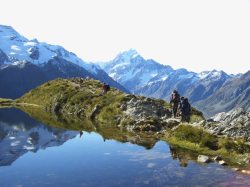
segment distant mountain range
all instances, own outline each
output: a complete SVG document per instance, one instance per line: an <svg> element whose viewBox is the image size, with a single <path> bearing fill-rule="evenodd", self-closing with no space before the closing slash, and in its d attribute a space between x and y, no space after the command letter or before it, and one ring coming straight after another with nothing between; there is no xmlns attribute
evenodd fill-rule
<svg viewBox="0 0 250 187"><path fill-rule="evenodd" d="M206 116L211 116L218 112L228 111L237 107L242 107L247 110L250 110L249 94L250 84L250 77L248 76L249 72L242 75L229 75L222 71L204 71L200 73L191 72L185 69L177 69L175 70L170 66L163 65L151 59L148 60L143 58L136 50L130 50L119 54L115 59L104 63L98 63L112 78L135 94L139 94L151 97L160 98L167 100L170 99L171 92L175 89L179 91L181 95L188 97L192 104L204 112Z"/></svg>
<svg viewBox="0 0 250 187"><path fill-rule="evenodd" d="M210 116L223 111L229 111L236 108L240 107L249 112L250 110L250 71L247 72L239 77L234 77L228 80L215 92L209 97L204 100L202 100L196 104L199 109L205 111L208 116Z"/></svg>
<svg viewBox="0 0 250 187"><path fill-rule="evenodd" d="M88 77L100 80L109 84L112 86L124 91L127 92L129 91L108 76L101 68L94 64L83 61L73 53L68 51L62 47L57 45L52 45L35 40L29 40L22 36L11 27L0 25L0 97L15 98L19 97L31 89L49 80L60 77L64 78L77 77Z"/></svg>
<svg viewBox="0 0 250 187"><path fill-rule="evenodd" d="M249 77L249 70L246 74L230 75L222 71L212 70L214 71L204 71L200 73L191 72L185 69L174 69L170 66L161 64L151 59L144 59L136 50L129 50L122 53L118 54L116 58L108 62L96 64L84 61L71 52L58 45L51 45L34 39L30 40L22 36L11 27L0 25L0 97L13 98L18 98L28 91L45 82L60 77L64 78L79 77L90 77L107 83L123 91L168 100L173 90L177 89L181 95L188 97L192 104L202 111L207 116L211 116L218 112L226 112L237 107L242 107L246 110L250 110L249 93L250 86Z"/></svg>

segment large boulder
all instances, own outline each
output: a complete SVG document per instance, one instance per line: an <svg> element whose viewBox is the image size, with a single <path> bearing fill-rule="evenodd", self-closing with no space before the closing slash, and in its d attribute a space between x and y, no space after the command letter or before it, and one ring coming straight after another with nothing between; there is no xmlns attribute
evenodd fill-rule
<svg viewBox="0 0 250 187"><path fill-rule="evenodd" d="M210 160L211 159L207 156L203 155L199 155L197 159L198 162L203 163L208 163Z"/></svg>
<svg viewBox="0 0 250 187"><path fill-rule="evenodd" d="M161 101L157 101L154 99L137 96L131 95L126 95L125 97L125 101L121 104L121 108L123 111L125 117L123 118L131 120L130 121L130 123L127 127L128 130L145 131L158 131L162 129L162 127L172 127L177 125L181 122L174 120L168 120L172 115L171 110L165 107L164 107Z"/></svg>

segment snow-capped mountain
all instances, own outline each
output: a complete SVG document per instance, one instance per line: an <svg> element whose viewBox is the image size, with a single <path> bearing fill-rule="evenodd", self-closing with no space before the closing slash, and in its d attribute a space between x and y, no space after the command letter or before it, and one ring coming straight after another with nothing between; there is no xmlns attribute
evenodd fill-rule
<svg viewBox="0 0 250 187"><path fill-rule="evenodd" d="M175 70L169 66L163 65L151 59L150 60L146 60L134 50L131 50L121 53L112 61L101 64L100 65L112 78L127 88L134 93L139 94L167 99L169 98L169 96L173 89L178 89L181 94L191 96L191 100L195 101L201 99L205 98L210 95L213 91L222 85L230 76L225 73L226 72L213 70L214 71L206 71L199 73L190 72L185 69L179 69ZM198 94L192 94L193 90L196 92L201 92Z"/></svg>
<svg viewBox="0 0 250 187"><path fill-rule="evenodd" d="M105 63L100 63L99 65L115 80L127 88L132 91L134 91L141 88L142 87L147 85L151 82L155 82L159 80L162 81L168 78L168 74L173 73L173 69L169 66L165 66L158 63L151 59L149 60L145 60L141 55L140 56L136 50L131 49L131 50L121 53L113 60L109 62Z"/></svg>
<svg viewBox="0 0 250 187"><path fill-rule="evenodd" d="M229 108L222 107L218 110L209 108L210 112L206 108L199 105L200 102L207 99L215 94L232 80L241 78L244 75L229 75L222 71L213 70L211 71L205 71L198 73L192 72L185 69L178 69L174 70L172 67L160 64L152 59L148 60L145 59L134 50L129 50L118 55L114 60L104 63L99 63L102 68L115 80L127 88L133 93L168 100L170 99L171 92L175 89L179 91L181 95L188 97L192 104L199 107L206 114L214 114L214 111L219 112L231 110L232 108L241 106L243 106L239 103L234 106L232 104ZM205 104L209 107L209 102Z"/></svg>
<svg viewBox="0 0 250 187"><path fill-rule="evenodd" d="M197 103L197 107L201 110L205 111L208 116L211 116L222 111L226 111L226 112L232 109L240 107L249 112L250 110L250 71L249 71L241 75L242 76L237 76L227 80L224 84L209 97Z"/></svg>
<svg viewBox="0 0 250 187"><path fill-rule="evenodd" d="M232 78L232 77L225 73L226 72L213 70L214 71L205 71L198 74L198 76L200 79L191 86L193 87L191 87L185 91L185 94L189 97L192 102L198 102L205 99L214 94L217 90L221 88L224 83L228 80Z"/></svg>
<svg viewBox="0 0 250 187"><path fill-rule="evenodd" d="M7 59L0 60L0 63L4 64L8 64L19 61L23 61L30 62L36 65L43 66L48 63L48 61L56 57L60 57L64 59L85 69L93 74L97 74L99 67L92 63L86 62L78 57L73 53L68 51L62 47L58 45L51 45L43 42L39 42L37 39L29 40L18 33L10 26L6 26L0 25L0 50L1 48L0 54L5 52Z"/></svg>
<svg viewBox="0 0 250 187"><path fill-rule="evenodd" d="M67 131L60 129L55 128L46 126L36 121L29 117L24 113L16 109L7 109L3 110L0 110L0 166L5 166L10 165L17 159L24 154L30 151L36 152L40 149L45 149L49 147L59 146L63 144L67 141L77 136L79 132L73 131ZM15 118L11 117L15 114Z"/></svg>
<svg viewBox="0 0 250 187"><path fill-rule="evenodd" d="M29 40L22 36L11 27L0 25L0 97L5 97L16 98L33 88L49 80L61 77L65 78L74 77L89 77L100 80L109 84L112 86L127 92L127 90L122 86L109 77L107 73L101 69L98 65L84 61L78 57L73 53L68 51L62 47L57 45L51 45L43 42L39 42L37 39Z"/></svg>

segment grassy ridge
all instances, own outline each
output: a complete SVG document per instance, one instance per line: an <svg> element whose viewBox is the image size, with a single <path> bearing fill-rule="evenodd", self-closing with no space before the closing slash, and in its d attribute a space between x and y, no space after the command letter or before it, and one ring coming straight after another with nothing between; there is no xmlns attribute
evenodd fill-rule
<svg viewBox="0 0 250 187"><path fill-rule="evenodd" d="M94 109L99 108L96 112L96 120L103 124L108 125L112 125L117 124L122 115L121 104L131 99L127 97L124 93L112 88L107 94L101 96L102 90L102 84L98 81L91 79L87 79L76 78L72 79L57 79L46 83L32 90L16 101L19 103L27 103L34 104L38 105L42 107L47 111L54 113L60 113L64 115L72 114L76 115L81 118L87 118L91 117ZM191 122L196 122L200 121L204 119L202 113L193 108L192 111ZM155 99L154 102L159 104L166 108L170 108L169 103L159 99ZM145 99L145 97L141 96L137 96L138 99ZM126 121L123 123L127 123Z"/></svg>
<svg viewBox="0 0 250 187"><path fill-rule="evenodd" d="M106 95L101 95L102 91L102 84L98 81L90 79L68 79L57 79L52 81L48 82L37 88L32 90L19 99L18 100L19 103L29 103L36 104L41 106L47 111L54 113L60 113L66 115L73 114L79 117L83 118L90 117L94 108L98 105L100 112L98 112L98 121L105 123L112 124L116 121L116 117L122 113L119 107L125 94L115 89L111 89Z"/></svg>

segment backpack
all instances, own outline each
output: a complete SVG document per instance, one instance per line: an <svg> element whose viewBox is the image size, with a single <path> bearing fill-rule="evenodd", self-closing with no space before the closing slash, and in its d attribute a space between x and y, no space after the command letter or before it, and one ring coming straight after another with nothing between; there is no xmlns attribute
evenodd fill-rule
<svg viewBox="0 0 250 187"><path fill-rule="evenodd" d="M191 113L191 106L187 99L185 98L182 104L182 106L181 111L182 109L182 114L186 115L190 115Z"/></svg>

